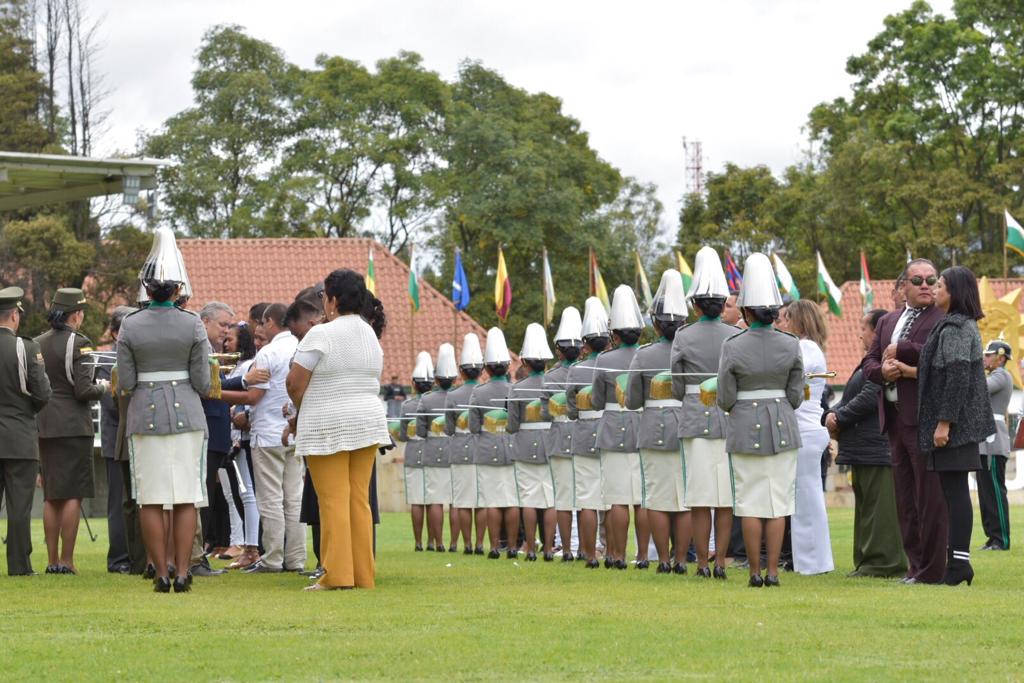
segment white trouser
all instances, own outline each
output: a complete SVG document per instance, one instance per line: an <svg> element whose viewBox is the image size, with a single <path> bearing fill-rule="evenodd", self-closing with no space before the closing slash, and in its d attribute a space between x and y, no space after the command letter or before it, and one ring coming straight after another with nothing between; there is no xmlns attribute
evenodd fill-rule
<svg viewBox="0 0 1024 683"><path fill-rule="evenodd" d="M258 446L252 448L253 454L257 505L260 513L263 526L263 543L265 551L261 559L267 567L300 570L304 568L306 560L306 538L305 525L299 521L305 467L303 460L295 455L293 446L262 447Z"/></svg>
<svg viewBox="0 0 1024 683"><path fill-rule="evenodd" d="M226 468L219 468L217 474L220 483L222 495L226 500L230 524L230 546L240 546L244 544L244 524L235 504L234 498L231 492L230 480Z"/></svg>
<svg viewBox="0 0 1024 683"><path fill-rule="evenodd" d="M244 545L255 547L259 545L260 515L256 498L255 488L250 470L248 455L243 448L236 458L238 469L245 491L239 493L244 509Z"/></svg>

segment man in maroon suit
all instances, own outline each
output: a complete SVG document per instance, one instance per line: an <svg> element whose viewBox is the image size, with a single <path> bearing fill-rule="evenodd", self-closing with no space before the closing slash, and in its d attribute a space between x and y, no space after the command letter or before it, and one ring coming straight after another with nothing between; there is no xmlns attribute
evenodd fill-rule
<svg viewBox="0 0 1024 683"><path fill-rule="evenodd" d="M916 370L920 351L934 326L944 313L934 305L934 289L938 276L936 267L928 260L917 259L910 262L901 276L906 303L904 308L888 314L879 321L875 338L864 363L864 373L870 381L883 385L879 409L882 431L888 435L892 455L896 500L904 548L910 563L904 583L939 583L943 576L946 562L947 514L938 476L926 470L926 461L918 447L918 387Z"/></svg>

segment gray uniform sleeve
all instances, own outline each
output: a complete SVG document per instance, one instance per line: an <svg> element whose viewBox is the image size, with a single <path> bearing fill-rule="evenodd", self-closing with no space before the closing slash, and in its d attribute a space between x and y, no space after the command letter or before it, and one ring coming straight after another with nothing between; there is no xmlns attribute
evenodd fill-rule
<svg viewBox="0 0 1024 683"><path fill-rule="evenodd" d="M513 434L519 431L519 425L521 421L522 409L525 403L521 401L509 400L507 403L507 416L506 433ZM508 399L518 398L513 390L514 385L510 385L508 395Z"/></svg>
<svg viewBox="0 0 1024 683"><path fill-rule="evenodd" d="M989 395L991 396L1001 391L1008 389L1013 382L1009 373L999 372L993 372L986 377L986 382Z"/></svg>
<svg viewBox="0 0 1024 683"><path fill-rule="evenodd" d="M38 413L50 401L52 390L45 369L45 365L41 358L41 350L37 342L25 339L27 370L27 379L26 383L34 411Z"/></svg>
<svg viewBox="0 0 1024 683"><path fill-rule="evenodd" d="M596 369L600 367L600 358L595 365L592 381L592 401L593 409L599 411L604 409L607 401L607 387L606 383L614 382L614 373L606 372Z"/></svg>
<svg viewBox="0 0 1024 683"><path fill-rule="evenodd" d="M683 359L683 347L677 332L677 336L673 342L670 354L670 370L673 374L672 379L672 393L674 398L678 400L684 400L685 396L686 379L681 374L684 366Z"/></svg>
<svg viewBox="0 0 1024 683"><path fill-rule="evenodd" d="M454 410L451 409L456 406L456 401L453 397L454 390L446 396L445 406L446 410L444 414L445 418L445 433L449 436L455 435L456 431L456 426L458 413Z"/></svg>
<svg viewBox="0 0 1024 683"><path fill-rule="evenodd" d="M645 398L644 381L644 372L635 371L629 373L625 401L625 407L630 410L636 410L643 407ZM638 370L641 368L640 355L638 352L633 358L630 364L630 370Z"/></svg>
<svg viewBox="0 0 1024 683"><path fill-rule="evenodd" d="M718 375L718 387L717 402L719 407L726 412L731 411L737 400L738 388L736 378L732 371L731 345L727 343L722 346L722 353Z"/></svg>
<svg viewBox="0 0 1024 683"><path fill-rule="evenodd" d="M483 420L482 417L482 411L478 408L472 407L468 409L468 421L469 429L472 434L479 434L481 430ZM479 398L477 395L477 390L471 391L469 403L476 406Z"/></svg>
<svg viewBox="0 0 1024 683"><path fill-rule="evenodd" d="M197 393L202 397L208 396L211 386L211 372L209 359L210 347L207 334L201 320L196 316L193 343L190 354L189 368L190 382Z"/></svg>
<svg viewBox="0 0 1024 683"><path fill-rule="evenodd" d="M798 408L804 400L804 387L805 383L802 354L797 350L795 356L794 363L789 372L786 390L787 398L791 405L794 409Z"/></svg>
<svg viewBox="0 0 1024 683"><path fill-rule="evenodd" d="M121 330L116 344L116 348L119 392L125 395L130 394L134 391L137 385L137 371L131 346L130 317L123 321Z"/></svg>
<svg viewBox="0 0 1024 683"><path fill-rule="evenodd" d="M579 387L577 385L567 384L566 387L566 393L567 413L568 419L573 421L578 420L578 410L576 400L577 391ZM576 380L571 370L567 374L567 383Z"/></svg>

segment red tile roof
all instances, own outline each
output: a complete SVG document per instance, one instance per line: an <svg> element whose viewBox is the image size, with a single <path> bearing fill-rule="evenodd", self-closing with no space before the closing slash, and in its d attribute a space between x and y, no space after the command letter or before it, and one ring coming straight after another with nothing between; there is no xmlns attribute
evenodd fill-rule
<svg viewBox="0 0 1024 683"><path fill-rule="evenodd" d="M841 289L843 294L842 307L844 315L841 319L826 311L826 316L829 326L829 337L826 350L826 355L829 369L837 371L837 377L831 383L844 385L864 356L860 338L860 329L863 307L863 298L859 291L859 283L855 281L843 283ZM893 301L892 294L895 280L874 280L872 284L874 295L874 307L893 311ZM1013 290L1024 286L1024 279L988 279L996 298L1001 297Z"/></svg>
<svg viewBox="0 0 1024 683"><path fill-rule="evenodd" d="M239 320L245 319L250 307L259 302L291 303L299 291L320 281L333 270L344 266L365 273L369 251L373 248L377 295L383 303L388 319L388 327L381 340L385 362L383 378L386 382L394 374L407 383L418 351L427 349L436 360L437 347L444 342L453 343L459 354L463 336L469 332L477 332L483 345L487 331L464 312L458 312L447 297L422 280L420 286L421 310L413 316L408 295L409 270L407 265L380 244L370 239L299 238L261 239L180 239L178 245L184 258L194 292L189 308L197 310L209 301L223 301L234 309Z"/></svg>

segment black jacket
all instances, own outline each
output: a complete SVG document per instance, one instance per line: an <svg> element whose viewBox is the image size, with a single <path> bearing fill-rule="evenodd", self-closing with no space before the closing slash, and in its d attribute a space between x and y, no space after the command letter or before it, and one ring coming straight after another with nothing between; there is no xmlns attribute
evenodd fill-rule
<svg viewBox="0 0 1024 683"><path fill-rule="evenodd" d="M835 413L839 428L837 465L852 465L891 466L891 458L887 438L881 433L878 412L878 400L882 387L866 379L861 366L858 366L846 384L841 401L832 409L822 414L822 425L830 411Z"/></svg>

